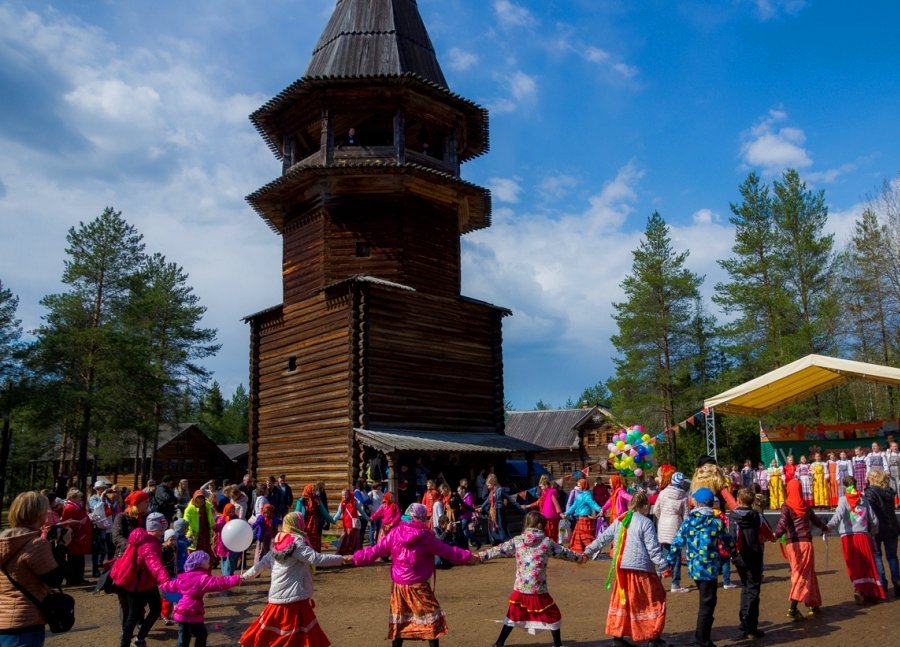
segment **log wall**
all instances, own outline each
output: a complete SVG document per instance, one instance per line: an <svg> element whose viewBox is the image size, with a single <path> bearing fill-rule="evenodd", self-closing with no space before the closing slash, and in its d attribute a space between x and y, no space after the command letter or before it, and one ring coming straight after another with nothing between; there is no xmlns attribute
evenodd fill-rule
<svg viewBox="0 0 900 647"><path fill-rule="evenodd" d="M350 369L350 301L346 291L342 297L330 298L321 293L294 304L285 304L282 317L260 327L258 347L258 428L254 440L254 462L258 477L285 473L298 495L306 483L325 480L329 493L329 503L349 481L350 418L349 399Z"/></svg>
<svg viewBox="0 0 900 647"><path fill-rule="evenodd" d="M502 431L502 362L498 362L500 313L491 307L458 299L442 298L368 285L361 317L364 324L361 362L365 379L366 413L367 427L371 429L406 429L454 431Z"/></svg>

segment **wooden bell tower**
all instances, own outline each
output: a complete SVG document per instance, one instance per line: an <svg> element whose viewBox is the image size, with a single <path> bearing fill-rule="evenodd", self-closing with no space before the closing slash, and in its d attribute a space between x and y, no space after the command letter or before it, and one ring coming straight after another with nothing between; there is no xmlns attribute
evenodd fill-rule
<svg viewBox="0 0 900 647"><path fill-rule="evenodd" d="M490 226L490 192L460 179L461 164L488 151L488 115L482 107L450 92L414 0L340 0L317 46L305 75L251 115L251 120L282 165L282 176L248 196L249 203L283 240L283 303L247 318L251 331L250 404L250 466L262 476L285 472L296 486L322 478L333 492L358 475L367 433L434 434L502 435L504 421L501 334L501 319L509 311L460 296L460 235Z"/></svg>

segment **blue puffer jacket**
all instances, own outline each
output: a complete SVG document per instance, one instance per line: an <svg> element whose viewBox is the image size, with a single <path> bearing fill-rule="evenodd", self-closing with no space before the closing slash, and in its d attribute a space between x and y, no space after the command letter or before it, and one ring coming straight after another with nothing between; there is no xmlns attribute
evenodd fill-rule
<svg viewBox="0 0 900 647"><path fill-rule="evenodd" d="M725 523L718 516L716 511L708 507L701 507L692 511L676 533L667 560L671 567L680 563L682 551L686 551L689 574L692 580L715 580L721 571L722 557L719 553L719 542L729 555L736 555L736 548L733 536L726 530Z"/></svg>

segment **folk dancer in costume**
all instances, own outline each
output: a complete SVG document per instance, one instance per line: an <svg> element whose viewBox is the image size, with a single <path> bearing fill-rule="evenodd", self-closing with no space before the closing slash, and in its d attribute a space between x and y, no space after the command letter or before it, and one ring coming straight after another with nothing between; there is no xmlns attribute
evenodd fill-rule
<svg viewBox="0 0 900 647"><path fill-rule="evenodd" d="M865 451L861 446L855 447L855 455L852 460L852 470L850 474L857 483L865 483L865 478L868 470L866 460ZM860 487L864 490L864 485Z"/></svg>
<svg viewBox="0 0 900 647"><path fill-rule="evenodd" d="M896 442L891 442L889 452L887 452L887 471L890 481L890 487L895 491L895 505L900 505L900 448Z"/></svg>
<svg viewBox="0 0 900 647"><path fill-rule="evenodd" d="M632 496L626 491L624 479L618 475L614 475L610 477L610 484L611 490L609 499L601 508L602 513L608 515L609 524L627 511Z"/></svg>
<svg viewBox="0 0 900 647"><path fill-rule="evenodd" d="M834 452L829 452L826 467L828 475L829 495L829 505L832 507L836 507L838 502L840 483L838 480L838 462L836 459Z"/></svg>
<svg viewBox="0 0 900 647"><path fill-rule="evenodd" d="M785 500L785 484L783 478L783 468L777 465L777 460L773 458L768 469L769 479L769 506L770 510L781 510Z"/></svg>
<svg viewBox="0 0 900 647"><path fill-rule="evenodd" d="M613 542L614 559L607 580L607 588L614 584L610 600L605 633L614 637L615 645L631 644L623 640L628 637L635 641L649 641L650 646L667 644L661 639L666 617L666 593L658 573L670 569L658 540L653 523L649 518L649 501L645 491L637 491L630 502L629 511L614 520L611 526L586 548L585 555L597 559L605 545Z"/></svg>
<svg viewBox="0 0 900 647"><path fill-rule="evenodd" d="M267 603L260 616L245 630L238 643L243 647L328 647L330 642L318 622L314 612L312 567L333 566L350 563L351 556L324 555L313 549L308 542L305 530L307 524L300 512L290 512L283 519L281 531L276 536L271 550L243 576L244 581L254 578L265 568L271 569L271 581Z"/></svg>
<svg viewBox="0 0 900 647"><path fill-rule="evenodd" d="M478 562L478 558L466 550L444 543L437 538L427 520L427 510L423 504L413 503L407 508L406 514L412 521L403 521L384 538L375 545L356 552L353 557L355 566L365 566L383 558L390 557L392 586L388 634L393 647L402 647L404 639L429 641L429 647L438 647L440 637L448 632L445 614L441 608L428 581L435 573L435 555L457 565L473 564Z"/></svg>
<svg viewBox="0 0 900 647"><path fill-rule="evenodd" d="M586 557L563 547L543 533L548 521L539 512L531 511L525 516L523 534L477 555L482 562L501 557L515 557L517 567L514 589L509 599L509 604L503 627L493 647L502 647L514 628L521 628L533 635L540 630L551 631L554 647L561 647L561 612L548 591L546 573L550 558L558 558L580 563L586 562Z"/></svg>
<svg viewBox="0 0 900 647"><path fill-rule="evenodd" d="M331 521L331 517L325 505L320 498L317 484L310 483L305 486L300 497L297 502L295 510L302 514L304 521L304 541L316 552L321 552L322 548L321 534L325 520Z"/></svg>
<svg viewBox="0 0 900 647"><path fill-rule="evenodd" d="M540 477L539 484L540 495L538 500L525 507L539 511L545 520L544 535L554 542L558 542L559 528L560 520L563 512L555 485L546 474Z"/></svg>
<svg viewBox="0 0 900 647"><path fill-rule="evenodd" d="M697 506L689 515L677 533L667 559L669 566L674 566L680 561L683 552L687 553L688 569L691 577L697 585L700 598L697 616L694 644L708 647L713 644L710 639L717 599L718 576L721 571L723 552L730 558L736 554L736 547L733 537L726 529L724 524L713 509L716 498L715 492L706 487L701 487L691 495Z"/></svg>
<svg viewBox="0 0 900 647"><path fill-rule="evenodd" d="M867 475L873 468L878 469L887 470L887 456L886 452L881 451L880 445L876 442L871 445L871 451L865 456L866 470Z"/></svg>
<svg viewBox="0 0 900 647"><path fill-rule="evenodd" d="M755 479L755 476L751 459L745 460L743 468L741 470L741 480L740 487L750 489Z"/></svg>
<svg viewBox="0 0 900 647"><path fill-rule="evenodd" d="M497 476L491 472L485 482L489 490L484 500L478 508L488 516L488 528L491 545L497 545L506 541L510 538L506 527L506 507L508 503L517 508L524 513L524 509L510 495L507 490L500 485Z"/></svg>
<svg viewBox="0 0 900 647"><path fill-rule="evenodd" d="M858 605L886 599L885 590L882 586L873 555L873 544L871 534L876 534L878 527L878 520L868 502L857 489L855 480L851 477L846 477L843 483L845 491L834 514L828 523L829 529L839 531L841 538L844 558L849 576L854 589L854 597Z"/></svg>
<svg viewBox="0 0 900 647"><path fill-rule="evenodd" d="M847 452L843 451L839 453L839 459L836 464L836 473L835 492L833 504L836 508L839 499L843 493L843 488L842 484L844 477L853 475L853 463L848 456Z"/></svg>
<svg viewBox="0 0 900 647"><path fill-rule="evenodd" d="M890 484L888 474L881 470L873 469L868 476L869 486L866 490L865 497L874 515L878 521L878 530L874 537L874 551L873 555L882 586L886 591L888 584L886 574L882 560L882 556L886 559L892 580L895 598L900 598L900 564L897 557L897 545L900 534L900 527L895 512L894 500L896 495Z"/></svg>
<svg viewBox="0 0 900 647"><path fill-rule="evenodd" d="M763 498L764 505L768 505L770 481L769 480L769 473L762 461L760 461L755 472L755 482L759 488Z"/></svg>
<svg viewBox="0 0 900 647"><path fill-rule="evenodd" d="M814 462L811 467L813 486L813 505L816 507L828 507L830 502L830 495L828 485L829 476L826 465L821 459L821 454L816 453Z"/></svg>
<svg viewBox="0 0 900 647"><path fill-rule="evenodd" d="M582 553L586 547L595 540L595 518L602 513L601 506L597 505L595 501L587 479L582 478L578 482L578 487L581 491L576 497L571 507L567 508L565 512L565 516L573 516L577 519L570 542L570 548L577 553Z"/></svg>
<svg viewBox="0 0 900 647"><path fill-rule="evenodd" d="M797 467L795 477L800 481L802 490L802 495L806 504L811 507L814 503L812 472L807 457L804 455L800 457L800 463Z"/></svg>
<svg viewBox="0 0 900 647"><path fill-rule="evenodd" d="M386 492L382 498L381 505L373 514L371 518L373 522L379 523L379 529L376 538L376 543L389 534L391 530L399 524L402 516L398 506L394 501L392 492Z"/></svg>
<svg viewBox="0 0 900 647"><path fill-rule="evenodd" d="M794 458L792 454L787 456L786 463L784 467L784 477L785 485L789 482L795 478L797 466L795 463Z"/></svg>
<svg viewBox="0 0 900 647"><path fill-rule="evenodd" d="M353 555L361 546L361 521L365 513L362 506L349 489L343 489L342 498L337 511L333 518L333 523L341 523L341 533L337 550L338 555Z"/></svg>
<svg viewBox="0 0 900 647"><path fill-rule="evenodd" d="M773 534L778 538L784 536L786 542L783 547L791 568L790 607L786 617L796 620L803 619L798 607L801 602L808 607L808 615L814 616L822 605L822 599L815 570L815 558L812 540L812 525L826 533L828 527L814 513L806 504L802 496L800 482L795 479L787 483L785 504L781 508L781 514Z"/></svg>

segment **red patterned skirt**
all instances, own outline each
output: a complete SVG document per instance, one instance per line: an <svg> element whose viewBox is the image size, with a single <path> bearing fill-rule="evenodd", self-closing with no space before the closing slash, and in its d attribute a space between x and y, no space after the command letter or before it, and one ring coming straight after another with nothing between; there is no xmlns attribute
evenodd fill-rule
<svg viewBox="0 0 900 647"><path fill-rule="evenodd" d="M537 631L542 630L552 631L560 628L561 618L561 612L549 593L535 594L527 594L514 590L509 600L509 605L504 623L508 626L524 629L530 634L534 635Z"/></svg>
<svg viewBox="0 0 900 647"><path fill-rule="evenodd" d="M871 539L867 533L853 533L841 536L843 552L848 574L854 587L854 592L869 601L886 599L885 591L881 586L874 559Z"/></svg>
<svg viewBox="0 0 900 647"><path fill-rule="evenodd" d="M239 643L243 647L327 647L331 644L318 622L313 610L315 605L311 598L288 604L267 604L262 613L247 629L241 637Z"/></svg>
<svg viewBox="0 0 900 647"><path fill-rule="evenodd" d="M641 642L659 639L664 629L666 616L666 594L660 578L654 573L627 569L619 569L615 587L611 594L605 633L617 638L630 637L633 641ZM624 582L624 602L620 593L618 581L620 577Z"/></svg>
<svg viewBox="0 0 900 647"><path fill-rule="evenodd" d="M559 529L560 519L559 518L555 519L546 519L545 522L544 531L546 536L556 542L560 541L559 540Z"/></svg>
<svg viewBox="0 0 900 647"><path fill-rule="evenodd" d="M434 640L448 632L446 618L428 582L407 585L393 584L391 596L388 639Z"/></svg>
<svg viewBox="0 0 900 647"><path fill-rule="evenodd" d="M595 520L587 516L578 517L570 542L570 549L578 553L583 553L585 548L594 541L595 537L594 533L595 529Z"/></svg>
<svg viewBox="0 0 900 647"><path fill-rule="evenodd" d="M338 555L351 555L361 548L360 528L344 528L339 540L339 543L336 551Z"/></svg>

